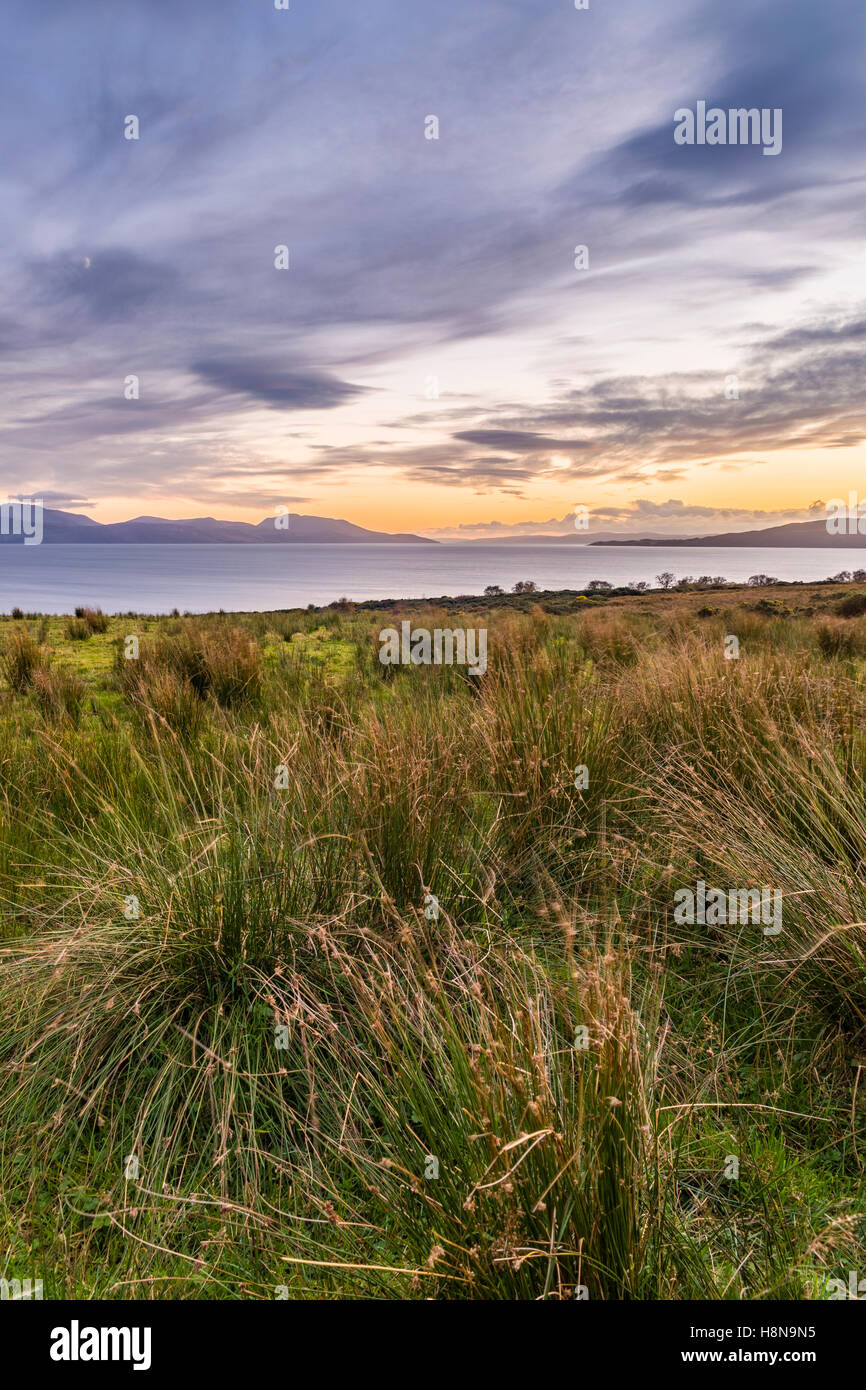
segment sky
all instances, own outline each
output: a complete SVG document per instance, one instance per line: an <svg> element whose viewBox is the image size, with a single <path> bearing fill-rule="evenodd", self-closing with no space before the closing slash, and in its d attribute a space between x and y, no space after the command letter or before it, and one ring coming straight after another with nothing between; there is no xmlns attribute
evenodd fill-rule
<svg viewBox="0 0 866 1390"><path fill-rule="evenodd" d="M592 0L579 11L572 0L291 0L287 11L268 0L45 0L5 0L0 66L0 332L1 490L110 521L143 514L259 520L279 506L384 530L466 538L569 529L575 507L587 507L591 529L644 534L705 534L809 517L821 503L866 486L866 102L863 97L866 21L860 0ZM782 110L782 147L676 144L675 111L707 107Z"/></svg>

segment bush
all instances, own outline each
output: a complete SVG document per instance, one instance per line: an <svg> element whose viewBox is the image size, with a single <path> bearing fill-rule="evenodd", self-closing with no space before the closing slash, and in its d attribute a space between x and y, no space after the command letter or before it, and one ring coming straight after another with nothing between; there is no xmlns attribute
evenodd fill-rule
<svg viewBox="0 0 866 1390"><path fill-rule="evenodd" d="M835 610L841 616L850 618L859 616L866 613L866 594L853 594L840 601Z"/></svg>
<svg viewBox="0 0 866 1390"><path fill-rule="evenodd" d="M852 658L859 654L862 645L855 632L841 624L828 621L816 625L816 640L822 655L828 658Z"/></svg>
<svg viewBox="0 0 866 1390"><path fill-rule="evenodd" d="M222 626L200 627L190 622L176 636L160 636L151 644L142 643L138 660L118 656L118 670L121 687L135 702L162 711L183 711L182 723L188 724L189 700L193 695L203 702L210 696L221 706L232 707L259 696L262 679L261 649L243 628Z"/></svg>
<svg viewBox="0 0 866 1390"><path fill-rule="evenodd" d="M67 620L65 627L65 634L68 640L75 641L80 641L87 640L91 635L91 629L88 623L82 618L75 617Z"/></svg>
<svg viewBox="0 0 866 1390"><path fill-rule="evenodd" d="M81 704L85 694L85 686L73 670L66 668L53 668L46 666L38 666L34 672L32 680L32 690L36 703L45 717L56 720L69 719L73 724L78 722Z"/></svg>
<svg viewBox="0 0 866 1390"><path fill-rule="evenodd" d="M185 678L172 669L155 665L147 672L146 698L142 692L138 703L145 704L159 721L163 721L184 740L189 741L195 739L201 731L205 717L205 705L201 696L189 679Z"/></svg>
<svg viewBox="0 0 866 1390"><path fill-rule="evenodd" d="M18 692L26 691L32 685L35 673L49 664L45 652L25 628L13 631L8 639L2 658L3 672L10 688Z"/></svg>
<svg viewBox="0 0 866 1390"><path fill-rule="evenodd" d="M80 610L76 608L76 616L84 621L91 633L103 633L108 629L109 621L106 615L102 611L98 606L96 609L85 608Z"/></svg>

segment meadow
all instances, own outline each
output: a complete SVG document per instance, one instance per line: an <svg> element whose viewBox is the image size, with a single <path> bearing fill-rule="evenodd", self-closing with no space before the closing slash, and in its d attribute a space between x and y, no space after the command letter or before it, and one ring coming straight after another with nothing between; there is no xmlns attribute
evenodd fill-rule
<svg viewBox="0 0 866 1390"><path fill-rule="evenodd" d="M0 621L0 1278L43 1278L46 1296L110 1299L821 1299L853 1269L866 1277L866 1080L866 585L824 583L641 593L537 594L265 613L152 618L16 615ZM377 633L407 617L424 627L487 626L488 670L475 678L456 666L382 666ZM675 893L698 884L781 892L783 928L674 920Z"/></svg>

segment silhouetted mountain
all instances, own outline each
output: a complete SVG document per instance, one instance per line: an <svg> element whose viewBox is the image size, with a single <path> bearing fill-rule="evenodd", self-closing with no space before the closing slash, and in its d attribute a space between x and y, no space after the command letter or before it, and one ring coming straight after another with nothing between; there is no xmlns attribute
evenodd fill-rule
<svg viewBox="0 0 866 1390"><path fill-rule="evenodd" d="M387 533L372 531L342 520L295 514L290 514L288 529L277 528L274 517L269 517L257 524L220 520L209 517L177 520L145 516L118 523L99 523L89 516L43 508L43 542L57 544L177 543L288 544L319 543L404 543L435 544L439 542L409 533ZM22 537L11 535L0 535L0 543L22 544Z"/></svg>
<svg viewBox="0 0 866 1390"><path fill-rule="evenodd" d="M604 531L596 533L586 530L572 530L565 533L541 533L473 538L471 543L482 545L565 545L584 546L603 543L618 544L629 543L626 534L613 531ZM469 537L461 542L457 537L442 543L449 544L471 542ZM654 536L653 540L663 544L664 537Z"/></svg>
<svg viewBox="0 0 866 1390"><path fill-rule="evenodd" d="M718 535L690 538L648 538L628 540L599 540L591 543L596 545L688 547L758 547L843 549L850 548L866 548L866 534L833 534L828 532L826 518L814 521L791 523L752 531L723 533Z"/></svg>

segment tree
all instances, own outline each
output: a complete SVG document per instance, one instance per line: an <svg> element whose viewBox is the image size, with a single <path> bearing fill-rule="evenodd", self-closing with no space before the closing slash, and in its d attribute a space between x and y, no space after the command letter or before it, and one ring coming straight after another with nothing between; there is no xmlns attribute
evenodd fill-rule
<svg viewBox="0 0 866 1390"><path fill-rule="evenodd" d="M675 581L675 575L671 572L664 572L656 577L656 582L661 589L666 590L670 589L673 585Z"/></svg>
<svg viewBox="0 0 866 1390"><path fill-rule="evenodd" d="M866 582L866 570L856 569L852 574L852 580L859 583Z"/></svg>
<svg viewBox="0 0 866 1390"><path fill-rule="evenodd" d="M504 591L500 586L493 584L485 587L484 591L484 595L490 597L503 595Z"/></svg>
<svg viewBox="0 0 866 1390"><path fill-rule="evenodd" d="M747 582L749 586L760 587L764 587L776 584L780 581L776 578L763 574L757 574L750 577Z"/></svg>
<svg viewBox="0 0 866 1390"><path fill-rule="evenodd" d="M513 587L514 594L534 593L538 591L538 586L534 581L527 580L523 581L518 581Z"/></svg>
<svg viewBox="0 0 866 1390"><path fill-rule="evenodd" d="M587 591L590 592L606 591L612 589L612 585L608 582L600 579L593 579L587 586Z"/></svg>

